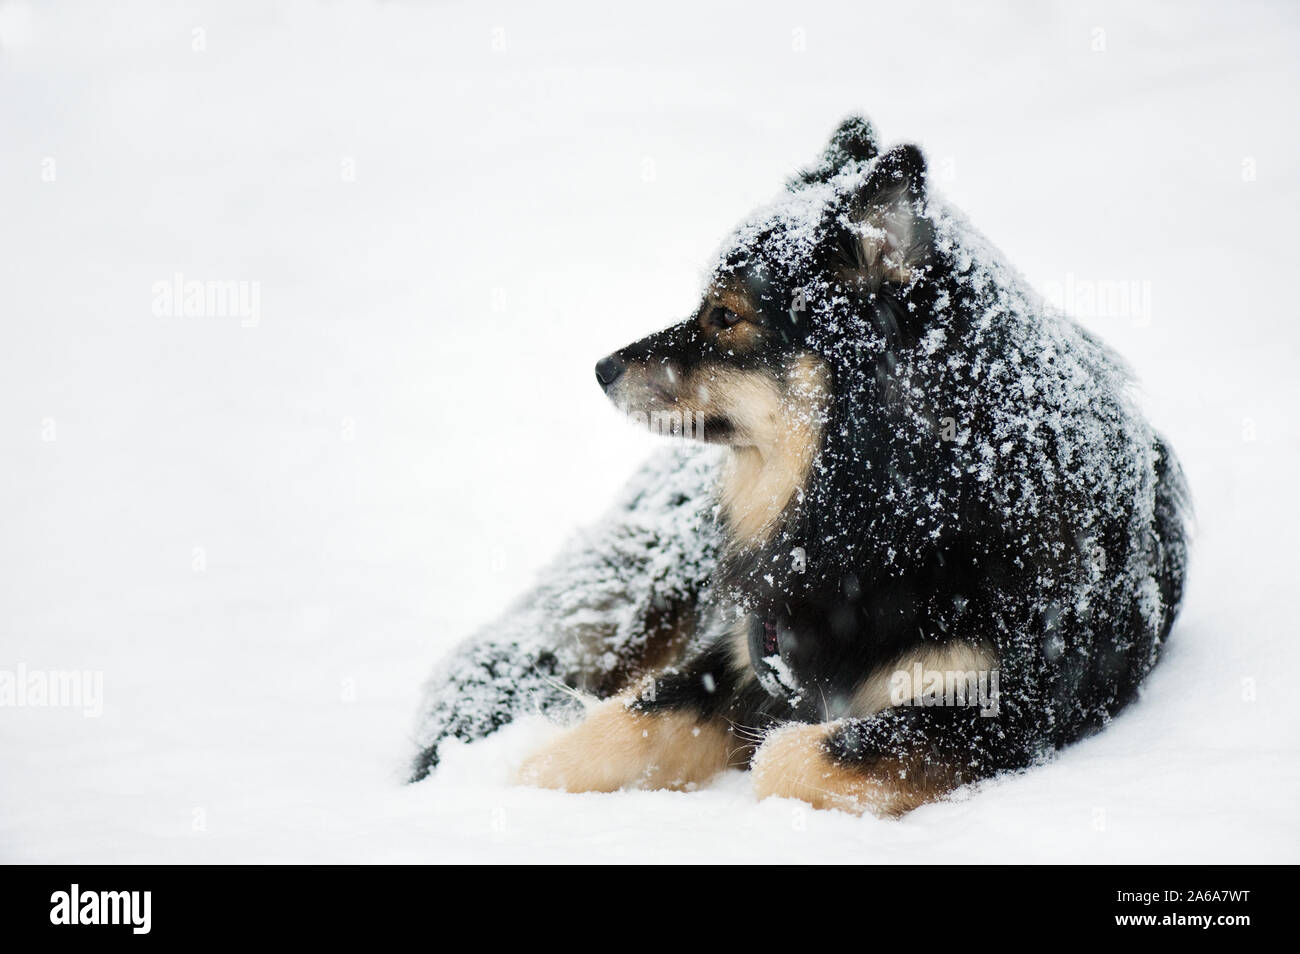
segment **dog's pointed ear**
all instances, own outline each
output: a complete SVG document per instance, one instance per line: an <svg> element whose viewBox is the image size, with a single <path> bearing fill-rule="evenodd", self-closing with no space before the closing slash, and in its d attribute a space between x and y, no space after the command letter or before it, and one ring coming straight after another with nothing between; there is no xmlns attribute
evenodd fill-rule
<svg viewBox="0 0 1300 954"><path fill-rule="evenodd" d="M817 162L790 180L789 185L791 189L813 183L825 182L844 169L852 163L864 163L876 157L879 151L879 144L873 127L866 118L854 115L847 118L836 128Z"/></svg>
<svg viewBox="0 0 1300 954"><path fill-rule="evenodd" d="M928 259L933 243L933 226L927 214L925 158L915 145L900 145L883 154L862 183L848 199L848 220L855 236L853 268L860 283L874 291L888 281L906 284Z"/></svg>

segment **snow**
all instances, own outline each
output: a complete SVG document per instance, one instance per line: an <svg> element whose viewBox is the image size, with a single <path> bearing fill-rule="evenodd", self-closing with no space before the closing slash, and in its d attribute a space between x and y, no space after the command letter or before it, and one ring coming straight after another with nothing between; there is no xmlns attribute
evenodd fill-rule
<svg viewBox="0 0 1300 954"><path fill-rule="evenodd" d="M6 531L0 543L0 670L101 672L103 715L71 707L0 707L0 861L1298 861L1300 712L1288 677L1300 662L1292 614L1297 331L1291 284L1300 132L1295 127L1300 17L1286 6L1087 3L1019 10L997 4L815 7L569 6L254 3L119 7L0 4L0 278L6 291L0 345ZM449 743L434 777L403 786L422 682L455 644L502 614L576 529L597 519L660 442L612 414L591 378L594 359L690 310L717 243L817 154L835 123L861 109L886 143L919 142L937 188L1041 291L1126 357L1147 414L1180 455L1196 504L1197 524L1184 610L1138 705L1048 765L889 822L753 800L746 775L732 772L702 792L567 796L509 785L512 768L555 728L534 715L477 744ZM154 313L154 286L184 281L258 283L259 317Z"/></svg>

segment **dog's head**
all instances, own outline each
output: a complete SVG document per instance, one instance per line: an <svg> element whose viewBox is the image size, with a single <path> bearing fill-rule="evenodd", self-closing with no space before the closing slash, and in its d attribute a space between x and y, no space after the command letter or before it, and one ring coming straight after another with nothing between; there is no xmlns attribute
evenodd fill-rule
<svg viewBox="0 0 1300 954"><path fill-rule="evenodd" d="M686 320L607 355L595 367L598 382L618 408L652 429L739 447L779 448L795 437L806 455L810 432L820 427L834 381L834 362L827 358L845 337L856 333L852 317L867 312L879 331L904 335L908 317L897 305L898 292L918 279L929 257L934 235L926 214L924 161L915 146L900 146L880 155L871 125L856 116L840 125L816 164L793 179L780 200L743 222L724 244L698 307Z"/></svg>

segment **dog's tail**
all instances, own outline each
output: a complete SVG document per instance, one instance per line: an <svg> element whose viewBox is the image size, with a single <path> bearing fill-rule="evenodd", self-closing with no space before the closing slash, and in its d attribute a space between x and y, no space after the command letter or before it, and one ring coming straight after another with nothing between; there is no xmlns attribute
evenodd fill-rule
<svg viewBox="0 0 1300 954"><path fill-rule="evenodd" d="M1161 643L1168 637L1183 597L1188 557L1188 523L1192 515L1191 498L1181 466L1166 441L1157 435L1155 439L1155 491L1154 526L1157 549L1157 567L1156 578L1159 586L1163 612L1158 638Z"/></svg>

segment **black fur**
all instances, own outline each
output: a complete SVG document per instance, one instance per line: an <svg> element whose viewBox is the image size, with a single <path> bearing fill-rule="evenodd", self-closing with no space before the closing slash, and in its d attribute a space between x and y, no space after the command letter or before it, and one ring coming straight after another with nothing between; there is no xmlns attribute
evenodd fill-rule
<svg viewBox="0 0 1300 954"><path fill-rule="evenodd" d="M686 535L664 536L629 508L612 541L628 532L691 556L670 595L693 601L678 663L660 671L631 705L642 712L682 712L731 725L742 740L757 745L765 728L789 721L838 721L825 735L825 754L840 765L909 776L937 791L1026 765L1102 726L1133 699L1171 629L1185 587L1187 493L1176 458L1135 409L1122 363L1087 332L1043 306L977 233L928 194L924 159L914 146L881 153L871 124L855 116L839 126L818 162L789 181L788 203L743 224L715 267L713 284L749 303L745 338L727 337L738 316L711 293L689 319L618 351L605 367L640 368L652 399L677 402L649 372L676 371L668 380L726 370L780 383L794 360L811 355L831 378L814 463L773 530L758 544L724 523L720 552L699 515L709 502L681 497ZM968 706L898 706L866 715L855 711L855 690L912 653L949 644L983 647L995 654L1000 681L996 715ZM543 664L569 683L609 694L640 674L625 637L614 653L566 653L585 624L558 622L557 653L584 661L576 670L531 645L508 653L514 671L532 679ZM514 716L482 706L467 735L447 713L455 690L439 682L425 747L431 753L443 737L481 735ZM742 442L741 424L713 408L704 420L705 440ZM663 611L654 580L634 605L648 627ZM481 672L470 646L454 660L453 673ZM619 554L638 573L651 561L643 545ZM432 765L433 755L417 765L416 778ZM592 605L612 606L603 590Z"/></svg>
<svg viewBox="0 0 1300 954"><path fill-rule="evenodd" d="M1103 724L1133 699L1173 622L1184 586L1186 490L1170 450L1153 434L1144 447L1118 360L1061 317L1034 313L1048 332L1025 326L1017 287L970 281L969 249L940 241L940 215L927 207L923 158L914 147L901 147L878 158L854 190L836 198L822 215L812 253L791 257L784 218L750 234L722 259L716 276L758 303L763 344L742 355L716 356L692 319L620 352L628 361L671 361L688 370L706 362L778 372L791 355L805 350L823 359L833 374L833 400L815 467L767 544L732 543L723 554L719 589L748 612L751 647L779 632L780 656L800 686L769 698L727 667L737 666L724 641L661 682L647 709L687 709L753 726L788 719L816 721L839 717L862 679L920 646L957 642L993 646L1000 660L1001 710L996 719L935 708L894 708L835 730L829 743L836 759L858 762L910 753L958 765L963 780L1025 765ZM1007 394L1023 384L1009 366L1031 342L1049 349L1063 340L1074 353L1025 356L1025 401L1040 410L1039 425L1006 438L992 483L972 459L971 439L993 440L1005 430ZM907 281L867 276L856 225L881 208L911 218L900 257L911 267ZM874 137L865 121L849 121L838 130L820 163L791 183L792 190L831 182L837 174L877 155ZM1153 619L1139 587L1147 572L1159 585L1159 616ZM1076 384L1090 388L1087 408L1057 400ZM944 334L940 355L922 353L921 338L936 328ZM944 420L968 434L967 441L943 438ZM1090 460L1088 475L1111 475L1100 487L1079 478Z"/></svg>

